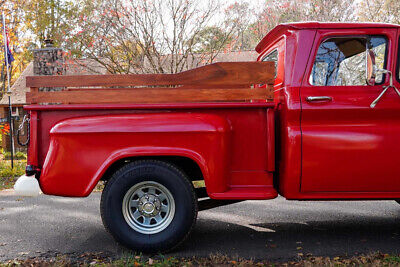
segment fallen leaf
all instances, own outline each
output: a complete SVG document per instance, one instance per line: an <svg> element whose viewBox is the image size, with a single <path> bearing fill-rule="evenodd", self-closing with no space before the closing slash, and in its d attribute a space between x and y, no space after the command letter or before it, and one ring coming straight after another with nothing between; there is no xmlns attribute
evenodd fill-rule
<svg viewBox="0 0 400 267"><path fill-rule="evenodd" d="M340 259L340 257L334 257L333 259L336 261Z"/></svg>
<svg viewBox="0 0 400 267"><path fill-rule="evenodd" d="M153 263L153 259L149 258L148 263L150 265L154 264Z"/></svg>
<svg viewBox="0 0 400 267"><path fill-rule="evenodd" d="M139 263L135 261L134 264L134 266L140 266L140 263Z"/></svg>
<svg viewBox="0 0 400 267"><path fill-rule="evenodd" d="M295 249L300 250L302 249L302 247L298 247Z"/></svg>
<svg viewBox="0 0 400 267"><path fill-rule="evenodd" d="M236 264L238 263L235 261L231 261L231 263L235 265Z"/></svg>
<svg viewBox="0 0 400 267"><path fill-rule="evenodd" d="M135 259L140 259L140 256L135 256Z"/></svg>
<svg viewBox="0 0 400 267"><path fill-rule="evenodd" d="M298 253L297 255L301 257L303 256L303 253Z"/></svg>

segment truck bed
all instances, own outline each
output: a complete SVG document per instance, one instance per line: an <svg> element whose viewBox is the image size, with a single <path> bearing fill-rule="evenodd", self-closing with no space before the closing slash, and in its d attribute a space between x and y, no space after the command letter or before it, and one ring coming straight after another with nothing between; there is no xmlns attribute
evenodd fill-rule
<svg viewBox="0 0 400 267"><path fill-rule="evenodd" d="M275 167L274 102L266 101L267 96L239 99L248 92L254 90L263 91L270 90L269 86L258 88L247 88L237 79L238 88L228 89L225 78L220 78L220 83L225 82L219 90L235 90L239 92L232 101L221 101L222 97L211 102L187 101L195 97L185 99L181 97L174 103L161 103L165 95L157 96L158 103L145 103L150 101L139 101L144 103L136 103L131 99L125 103L124 98L118 103L104 103L104 99L85 105L86 100L75 98L76 94L83 91L90 95L105 96L101 91L114 92L121 97L122 93L146 89L141 88L119 89L67 89L57 92L42 92L36 89L46 86L66 86L64 77L50 77L30 77L26 82L33 90L29 93L32 102L40 102L24 107L30 112L31 122L30 142L28 152L28 165L37 169L41 188L44 193L54 195L81 197L89 195L99 180L104 178L108 170L127 160L149 157L172 157L186 159L197 165L200 171L194 179L204 179L209 197L217 199L266 199L276 197L277 193L273 187L273 172ZM214 97L221 94L212 95L217 85L206 84L203 88L192 89L206 91ZM93 86L94 82L89 80L80 79L79 86ZM146 90L158 90L164 94L171 91L167 88L148 89ZM53 103L71 102L75 104L48 104ZM185 88L174 89L182 92L189 89ZM272 84L269 77L264 83ZM263 81L253 79L253 84ZM78 79L67 77L69 81ZM212 83L218 84L216 77ZM59 93L65 93L61 99Z"/></svg>

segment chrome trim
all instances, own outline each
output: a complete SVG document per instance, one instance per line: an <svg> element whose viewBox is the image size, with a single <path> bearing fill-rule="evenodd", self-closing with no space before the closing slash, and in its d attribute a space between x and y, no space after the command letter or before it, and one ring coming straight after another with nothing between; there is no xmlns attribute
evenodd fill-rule
<svg viewBox="0 0 400 267"><path fill-rule="evenodd" d="M153 181L144 181L133 186L128 190L123 199L122 208L123 215L126 222L131 228L140 233L145 234L155 234L160 232L169 226L173 219L175 214L175 201L170 191L165 186Z"/></svg>
<svg viewBox="0 0 400 267"><path fill-rule="evenodd" d="M332 101L332 97L328 96L309 96L306 98L307 102L325 101Z"/></svg>

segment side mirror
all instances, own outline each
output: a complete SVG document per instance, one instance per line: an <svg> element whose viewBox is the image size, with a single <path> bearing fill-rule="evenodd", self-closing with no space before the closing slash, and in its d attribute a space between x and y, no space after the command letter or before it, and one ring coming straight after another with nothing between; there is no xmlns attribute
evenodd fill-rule
<svg viewBox="0 0 400 267"><path fill-rule="evenodd" d="M366 58L365 62L366 68L366 80L367 84L372 86L375 85L376 72L375 57L375 53L367 47L366 52Z"/></svg>

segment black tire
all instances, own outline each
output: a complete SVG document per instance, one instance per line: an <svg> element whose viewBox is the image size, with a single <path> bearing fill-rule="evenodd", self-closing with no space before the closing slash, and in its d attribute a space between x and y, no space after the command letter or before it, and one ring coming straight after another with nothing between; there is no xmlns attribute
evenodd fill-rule
<svg viewBox="0 0 400 267"><path fill-rule="evenodd" d="M103 223L108 232L113 236L116 241L133 250L148 253L165 252L173 249L180 245L189 235L195 224L197 216L198 208L197 201L193 186L186 175L175 166L166 162L154 160L140 160L125 165L113 174L102 193L100 208ZM167 189L173 197L174 205L174 214L166 228L156 233L142 233L134 229L125 218L127 208L123 208L124 197L130 193L134 187L143 184L143 182L153 182L161 185ZM140 210L137 208L131 208L130 205L128 209Z"/></svg>
<svg viewBox="0 0 400 267"><path fill-rule="evenodd" d="M399 204L400 204L400 199L396 199L395 201Z"/></svg>

